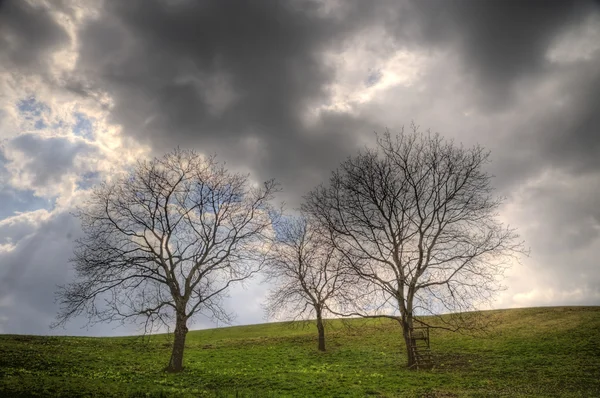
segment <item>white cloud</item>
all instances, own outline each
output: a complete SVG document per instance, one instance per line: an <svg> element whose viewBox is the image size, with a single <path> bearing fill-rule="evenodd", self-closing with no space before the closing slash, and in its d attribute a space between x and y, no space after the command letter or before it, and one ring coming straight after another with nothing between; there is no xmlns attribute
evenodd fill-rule
<svg viewBox="0 0 600 398"><path fill-rule="evenodd" d="M396 49L392 38L386 36L385 31L377 29L363 33L350 42L342 52L331 52L325 55L325 62L336 70L336 77L329 87L330 94L329 103L318 106L317 110L323 110L355 113L360 105L370 102L385 91L398 86L409 87L418 83L430 61L430 57L424 53L402 49ZM379 45L373 46L374 42Z"/></svg>
<svg viewBox="0 0 600 398"><path fill-rule="evenodd" d="M14 245L22 239L35 232L36 229L45 221L50 217L50 213L45 208L33 211L20 213L10 217L0 220L0 243L3 239L6 244Z"/></svg>

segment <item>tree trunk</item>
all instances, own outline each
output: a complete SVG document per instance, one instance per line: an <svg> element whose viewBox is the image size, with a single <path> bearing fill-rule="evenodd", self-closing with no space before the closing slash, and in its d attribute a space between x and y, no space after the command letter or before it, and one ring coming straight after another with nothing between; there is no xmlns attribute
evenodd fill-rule
<svg viewBox="0 0 600 398"><path fill-rule="evenodd" d="M171 358L168 366L166 370L170 372L181 372L183 369L183 357L186 337L188 330L185 317L178 315L176 322L176 326L174 334L174 340Z"/></svg>
<svg viewBox="0 0 600 398"><path fill-rule="evenodd" d="M318 340L318 350L321 351L325 351L325 332L321 313L319 310L317 313L317 318Z"/></svg>
<svg viewBox="0 0 600 398"><path fill-rule="evenodd" d="M412 325L412 319L409 315L402 318L401 323L403 333L403 337L405 342L407 353L407 366L412 369L416 364L416 359L414 353L412 349L412 337L411 333Z"/></svg>

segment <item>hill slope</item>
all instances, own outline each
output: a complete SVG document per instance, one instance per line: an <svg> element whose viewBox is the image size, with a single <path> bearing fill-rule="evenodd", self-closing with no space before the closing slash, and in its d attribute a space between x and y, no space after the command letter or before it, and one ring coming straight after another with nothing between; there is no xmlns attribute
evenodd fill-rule
<svg viewBox="0 0 600 398"><path fill-rule="evenodd" d="M585 397L600 396L600 307L559 307L503 310L486 312L487 316L497 316L501 322L487 338L477 338L436 330L431 332L431 345L436 357L436 368L431 371L410 371L405 368L405 353L398 325L387 321L350 320L351 328L343 327L340 321L331 321L327 334L328 352L319 354L316 349L316 330L313 324L291 328L288 324L265 324L189 332L184 362L187 369L181 374L167 374L162 371L171 353L167 336L153 336L150 342L142 343L139 338L95 338L0 335L0 396L182 396L186 397L215 396L373 396L398 397L410 396L443 397L466 396L562 396Z"/></svg>

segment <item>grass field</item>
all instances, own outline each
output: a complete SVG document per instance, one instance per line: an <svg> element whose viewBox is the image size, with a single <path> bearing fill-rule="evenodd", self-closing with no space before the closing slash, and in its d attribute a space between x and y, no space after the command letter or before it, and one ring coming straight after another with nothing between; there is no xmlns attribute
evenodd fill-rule
<svg viewBox="0 0 600 398"><path fill-rule="evenodd" d="M207 397L220 396L255 397L370 396L393 397L521 396L526 397L600 397L600 307L561 307L504 310L487 312L487 316L497 316L500 322L489 336L476 338L437 330L431 332L431 344L437 365L432 371L412 371L405 368L405 353L398 325L387 321L351 320L351 328L343 327L339 321L330 323L327 337L328 351L322 354L316 350L316 327L292 327L285 324L265 324L189 332L187 341L184 373L168 374L162 371L168 361L171 347L167 336L153 336L149 343L136 338L97 338L0 335L0 397L58 396Z"/></svg>

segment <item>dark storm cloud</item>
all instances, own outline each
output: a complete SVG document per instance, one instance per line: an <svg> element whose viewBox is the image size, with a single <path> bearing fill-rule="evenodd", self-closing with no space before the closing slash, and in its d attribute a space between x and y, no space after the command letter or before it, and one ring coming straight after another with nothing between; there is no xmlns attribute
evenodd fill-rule
<svg viewBox="0 0 600 398"><path fill-rule="evenodd" d="M15 0L0 1L0 64L6 68L10 67L41 71L47 63L49 55L55 50L69 43L69 37L61 26L57 23L48 10L43 7L33 6L27 1Z"/></svg>
<svg viewBox="0 0 600 398"><path fill-rule="evenodd" d="M84 76L76 84L93 85L114 95L115 104L112 114L114 121L124 126L124 132L151 144L159 153L175 145L192 146L208 152L218 152L231 161L249 165L266 178L274 175L284 180L296 177L300 170L313 175L329 169L341 158L355 149L357 135L383 129L386 122L324 112L316 126L305 127L301 119L308 109L328 102L330 86L337 73L323 61L323 53L330 50L341 51L354 36L365 34L372 28L383 27L394 40L394 48L447 49L459 55L467 89L473 90L474 105L488 112L502 111L512 104L514 88L524 80L552 70L545 57L549 45L567 28L581 22L594 9L593 2L432 1L394 2L383 3L349 2L327 14L318 2L302 1L275 2L191 1L170 2L152 1L106 1L101 18L90 22L81 29L78 69ZM581 125L578 130L588 138L593 125ZM593 103L582 93L581 104ZM251 140L261 149L256 153L252 151ZM594 115L581 115L593 124ZM371 72L365 71L364 79L368 81Z"/></svg>
<svg viewBox="0 0 600 398"><path fill-rule="evenodd" d="M588 0L562 1L471 1L459 0L437 1L422 1L414 0L383 18L388 33L398 38L398 46L440 49L458 57L460 68L452 71L461 75L460 95L467 95L472 103L468 105L490 117L504 113L514 113L512 129L495 155L501 162L495 166L503 185L509 186L549 166L567 168L572 172L597 171L600 166L600 115L596 109L600 99L600 51L596 50L589 59L558 65L548 60L548 51L562 35L586 22L593 15L600 16L600 2ZM536 98L537 103L523 101L527 88L545 82L557 82L560 86L553 98ZM443 92L446 78L449 82L456 78L450 71L434 82L432 90ZM526 113L531 109L539 105L547 107L532 116ZM507 126L492 126L492 134L503 131ZM552 103L561 100L565 103L559 110ZM430 101L440 99L432 93ZM596 35L600 41L600 27ZM417 120L423 125L427 120Z"/></svg>
<svg viewBox="0 0 600 398"><path fill-rule="evenodd" d="M443 134L452 130L466 130L460 125L463 111L473 109L487 120L478 141L493 146L495 160L494 171L502 188L508 190L533 175L548 167L560 167L575 173L597 171L600 166L600 118L597 107L600 96L600 50L590 54L584 59L570 60L561 64L550 60L547 53L563 35L600 15L600 3L593 1L409 1L399 8L387 3L388 11L380 21L398 48L438 51L449 55L424 78L424 89L416 92L408 88L393 89L410 109L415 109L416 121L427 129L439 116L431 105L442 102L444 111L451 109L460 113L441 121L438 130ZM533 96L535 89L548 84L559 86L548 97ZM453 109L457 101L462 101L463 109ZM600 27L596 27L596 37L600 42ZM578 43L568 43L575 49ZM393 92L388 98L395 100Z"/></svg>
<svg viewBox="0 0 600 398"><path fill-rule="evenodd" d="M327 85L335 78L335 71L323 62L322 53L329 48L343 46L346 37L361 27L360 21L339 20L339 15L325 15L316 1L271 1L245 2L223 1L201 2L178 2L173 5L155 1L107 1L101 18L84 26L80 32L81 52L77 68L91 81L115 96L115 106L112 115L115 121L123 125L125 133L133 135L161 151L178 144L220 153L230 161L249 164L265 178L272 176L287 177L301 169L333 166L332 160L345 155L355 144L354 136L366 123L347 123L335 117L331 119L341 123L345 129L335 123L326 127L327 133L309 134L303 126L302 116L309 108L327 101ZM260 155L252 152L252 141L260 150Z"/></svg>
<svg viewBox="0 0 600 398"><path fill-rule="evenodd" d="M496 160L494 173L498 175L500 185L507 189L514 188L527 179L548 169L558 169L569 175L594 174L600 171L600 115L597 110L600 99L600 50L589 60L571 64L566 67L557 67L550 72L541 73L529 82L510 111L513 115L506 125L496 125L491 127L501 132L509 132L500 139L493 156ZM534 90L534 85L548 85L548 83L557 86L543 98L534 95L528 99L527 88Z"/></svg>
<svg viewBox="0 0 600 398"><path fill-rule="evenodd" d="M503 107L510 105L510 90L519 79L539 72L547 67L545 54L552 41L567 27L581 22L586 15L594 10L593 1L566 1L558 0L536 1L478 1L450 0L448 1L413 1L418 26L423 38L433 44L454 45L463 58L465 72L475 77L485 105Z"/></svg>
<svg viewBox="0 0 600 398"><path fill-rule="evenodd" d="M568 72L567 83L564 92L568 98L565 112L549 115L549 122L546 131L540 131L538 143L543 147L549 159L560 163L572 172L577 174L581 173L596 172L600 169L600 114L597 109L600 102L600 51L596 51L595 57L584 64L573 68Z"/></svg>
<svg viewBox="0 0 600 398"><path fill-rule="evenodd" d="M517 93L529 84L550 81L560 82L560 91L554 94L565 102L561 109L552 108L551 103L559 98L539 98L548 108L533 120L524 118L503 149L506 153L523 151L529 153L520 162L498 166L512 168L517 174L512 177L519 180L519 175L544 167L563 167L577 173L587 170L597 171L600 166L600 117L597 111L597 105L600 98L600 52L596 51L592 59L561 66L552 64L546 55L553 43L565 32L585 22L590 15L600 13L599 3L591 1L486 1L482 2L448 1L443 3L447 7L446 14L453 28L449 27L445 36L456 38L467 80L471 74L476 80L474 101L478 101L477 106L492 114L522 107L523 113L533 104L517 103Z"/></svg>

